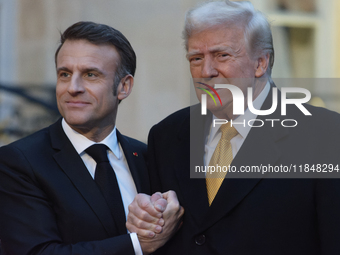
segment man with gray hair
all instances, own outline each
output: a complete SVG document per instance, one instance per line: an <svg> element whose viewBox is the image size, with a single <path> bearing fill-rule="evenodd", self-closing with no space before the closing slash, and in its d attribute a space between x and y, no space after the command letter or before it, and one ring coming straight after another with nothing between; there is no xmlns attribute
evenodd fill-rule
<svg viewBox="0 0 340 255"><path fill-rule="evenodd" d="M174 190L185 211L182 228L168 243L159 250L159 254L228 254L289 255L339 254L340 244L337 239L340 235L340 184L339 179L314 178L298 179L290 175L271 173L254 177L248 174L237 175L233 172L212 174L207 171L195 173L196 165L206 169L213 166L227 166L231 169L242 170L242 167L263 165L277 167L290 165L301 166L324 163L339 168L339 138L340 118L338 114L324 109L301 104L299 108L294 105L287 106L287 115L283 118L296 120L299 125L289 128L274 124L274 120L282 120L281 104L276 101L277 109L271 111L277 89L271 78L271 70L274 60L274 52L270 27L265 17L248 2L225 1L207 2L189 11L186 16L184 34L187 56L197 96L202 104L183 109L169 116L152 128L149 135L148 154L152 192ZM127 225L128 229L145 238L159 232L156 228L159 220L148 196L139 194L131 205ZM230 89L218 88L217 84L229 84L234 91L240 91L251 100L245 100L243 113L235 113L235 97ZM255 119L273 121L258 127L244 124ZM300 108L305 110L313 116L302 115ZM272 112L264 116L259 113L268 109ZM223 119L228 124L214 125ZM205 105L208 110L206 114L202 113ZM168 225L165 219L164 228Z"/></svg>

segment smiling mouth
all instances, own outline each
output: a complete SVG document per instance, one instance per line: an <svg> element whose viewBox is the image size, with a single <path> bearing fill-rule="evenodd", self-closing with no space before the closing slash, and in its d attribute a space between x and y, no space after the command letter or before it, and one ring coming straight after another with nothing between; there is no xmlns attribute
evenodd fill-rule
<svg viewBox="0 0 340 255"><path fill-rule="evenodd" d="M66 101L66 103L68 106L77 107L81 107L89 104L89 103L81 101Z"/></svg>

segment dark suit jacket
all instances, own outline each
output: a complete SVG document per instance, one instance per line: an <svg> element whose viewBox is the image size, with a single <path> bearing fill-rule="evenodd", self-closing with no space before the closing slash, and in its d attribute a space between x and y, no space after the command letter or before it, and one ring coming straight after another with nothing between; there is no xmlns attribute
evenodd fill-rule
<svg viewBox="0 0 340 255"><path fill-rule="evenodd" d="M123 254L135 254L129 234L119 235L113 219L104 198L81 159L63 131L60 121L30 136L6 146L0 148L0 237L4 254L11 255L38 254L83 254ZM150 189L145 160L146 145L136 140L124 136L117 132L118 140L122 147L135 183L138 192L148 193ZM138 157L132 154L137 151Z"/></svg>
<svg viewBox="0 0 340 255"><path fill-rule="evenodd" d="M340 179L298 179L294 178L276 179L265 178L247 179L232 179L227 176L210 208L208 203L204 172L201 179L190 179L190 153L195 165L203 165L204 146L207 121L211 121L211 115L207 118L200 116L200 106L195 106L190 109L186 108L171 115L152 128L149 135L148 154L152 192L173 190L177 193L180 203L185 209L183 226L179 231L157 254L190 254L267 255L288 255L340 254ZM264 119L297 119L298 127L284 129L278 121L273 129L269 124L259 128L252 128L246 139L232 163L236 167L266 164L275 165L329 163L340 165L340 119L338 114L321 108L306 106L313 116L304 116L294 105L287 109L287 117L282 117L278 111L269 116L257 117ZM262 109L269 109L272 101L267 97ZM334 174L339 178L339 172Z"/></svg>

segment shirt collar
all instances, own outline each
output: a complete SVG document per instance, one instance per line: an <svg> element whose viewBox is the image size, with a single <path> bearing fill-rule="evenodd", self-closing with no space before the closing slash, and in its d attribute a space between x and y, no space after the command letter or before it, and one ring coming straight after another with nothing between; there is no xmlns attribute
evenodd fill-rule
<svg viewBox="0 0 340 255"><path fill-rule="evenodd" d="M233 125L238 132L242 137L244 139L245 139L249 132L251 128L252 127L248 125L248 120L255 119L256 119L257 115L256 115L249 110L249 108L247 108L244 114L237 117L233 122L236 125ZM270 90L270 84L268 81L265 86L258 96L253 102L253 105L255 109L261 109L262 106ZM211 126L211 130L210 135L212 138L218 133L220 125L215 125L215 128L212 124ZM214 114L213 116L213 120L218 119ZM243 124L245 120L245 127ZM236 124L238 123L243 123L241 124Z"/></svg>
<svg viewBox="0 0 340 255"><path fill-rule="evenodd" d="M86 149L94 144L96 144L95 142L90 140L76 131L71 128L66 122L63 117L62 122L62 127L66 135L67 136L79 155L83 154ZM98 143L103 144L105 144L114 154L119 160L121 156L121 154L120 149L119 149L117 137L116 132L116 127L114 127L113 131L103 140Z"/></svg>

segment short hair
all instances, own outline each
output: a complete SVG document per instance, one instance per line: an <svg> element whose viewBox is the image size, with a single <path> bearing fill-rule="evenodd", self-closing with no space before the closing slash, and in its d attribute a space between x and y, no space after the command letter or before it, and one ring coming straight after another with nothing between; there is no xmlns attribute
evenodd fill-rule
<svg viewBox="0 0 340 255"><path fill-rule="evenodd" d="M85 40L93 44L98 45L110 45L114 46L118 53L120 57L120 61L118 64L117 69L115 73L114 84L114 94L116 95L118 86L122 78L130 73L133 77L136 69L136 55L131 45L125 36L119 31L107 25L86 21L81 21L74 24L65 30L60 36L60 44L56 51L55 56L55 62L57 65L57 57L60 50L66 40Z"/></svg>
<svg viewBox="0 0 340 255"><path fill-rule="evenodd" d="M270 25L263 13L255 9L251 3L246 1L234 2L227 0L224 1L208 2L201 4L187 12L185 18L185 24L183 34L183 38L185 41L185 46L188 51L188 39L192 36L194 32L200 32L213 27L222 25L226 26L230 24L240 23L244 25L244 37L249 50L255 57L269 53L269 66L266 73L270 76L274 61L274 52L272 36Z"/></svg>

